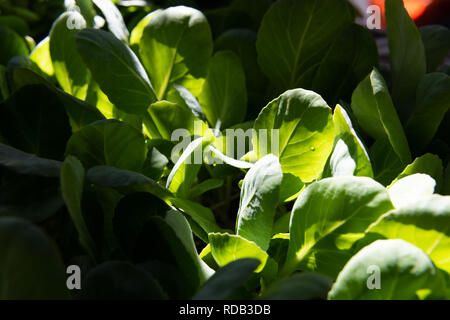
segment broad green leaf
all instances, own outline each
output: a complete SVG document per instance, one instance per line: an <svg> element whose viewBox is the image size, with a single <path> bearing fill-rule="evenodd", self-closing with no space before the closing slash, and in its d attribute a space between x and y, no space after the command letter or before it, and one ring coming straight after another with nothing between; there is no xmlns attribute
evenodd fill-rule
<svg viewBox="0 0 450 320"><path fill-rule="evenodd" d="M117 189L120 191L129 192L148 192L164 200L173 198L173 194L155 181L142 174L132 171L124 170L107 166L95 166L87 171L87 177L90 182L103 187L109 187Z"/></svg>
<svg viewBox="0 0 450 320"><path fill-rule="evenodd" d="M0 299L5 300L38 299L36 300L51 299L66 299L70 297L66 287L66 282L64 266L54 243L39 229L34 226L30 223L17 218L0 218L0 267Z"/></svg>
<svg viewBox="0 0 450 320"><path fill-rule="evenodd" d="M138 22L131 32L130 37L130 46L135 53L139 56L139 44L143 34L144 29L147 25L154 15L156 13L160 11L159 9L149 13Z"/></svg>
<svg viewBox="0 0 450 320"><path fill-rule="evenodd" d="M404 166L398 156L393 149L387 137L382 139L378 140L370 147L369 153L374 173L374 179L384 185L389 185L395 177L399 175L404 167Z"/></svg>
<svg viewBox="0 0 450 320"><path fill-rule="evenodd" d="M191 229L188 223L181 213L174 211L170 211L163 217L152 216L144 227L144 229L138 240L141 246L142 260L160 260L165 261L177 268L185 275L186 279L185 285L192 295L196 292L201 285L215 272L207 266L200 258L197 253L194 243ZM148 243L158 243L158 246L154 246L149 250Z"/></svg>
<svg viewBox="0 0 450 320"><path fill-rule="evenodd" d="M431 291L437 287L437 270L430 258L421 250L413 245L402 240L378 240L360 251L349 261L339 275L328 296L332 300L370 300L374 299L391 300L400 300L419 299L418 292L425 290ZM436 291L436 298L445 298Z"/></svg>
<svg viewBox="0 0 450 320"><path fill-rule="evenodd" d="M243 121L245 117L247 106L247 97L245 79L245 75L238 57L232 51L222 51L215 54L210 63L208 72L201 92L199 96L199 102L208 121L212 126L218 129L223 129L239 123Z"/></svg>
<svg viewBox="0 0 450 320"><path fill-rule="evenodd" d="M389 195L393 204L397 209L405 206L421 198L426 197L433 194L435 189L436 183L434 179L429 176L425 174L418 174L412 174L397 180L397 181L390 185L388 189Z"/></svg>
<svg viewBox="0 0 450 320"><path fill-rule="evenodd" d="M438 130L440 124L450 107L450 76L443 73L431 73L424 76L417 89L416 102L416 106L409 119L406 126L406 132L410 142L417 153L424 150L429 144Z"/></svg>
<svg viewBox="0 0 450 320"><path fill-rule="evenodd" d="M138 131L129 125L115 120L102 120L86 126L72 135L67 144L66 153L76 156L83 164L87 169L97 165L104 165L113 166L122 169L139 171L143 166L147 153L147 149L143 135Z"/></svg>
<svg viewBox="0 0 450 320"><path fill-rule="evenodd" d="M245 76L248 100L247 115L246 119L255 119L260 111L262 105L267 102L266 98L260 91L268 85L268 80L259 67L257 59L256 45L257 35L254 31L248 29L241 28L237 29L231 29L226 31L215 40L215 51L224 50L232 50L240 59ZM258 2L257 7L261 6Z"/></svg>
<svg viewBox="0 0 450 320"><path fill-rule="evenodd" d="M207 179L192 187L190 191L190 198L194 198L200 196L205 193L212 190L222 187L224 183L224 179L216 179L212 178L214 179Z"/></svg>
<svg viewBox="0 0 450 320"><path fill-rule="evenodd" d="M428 73L433 72L440 66L447 56L449 52L450 48L450 30L446 27L442 25L427 25L419 28L420 35L424 46L426 59L427 71Z"/></svg>
<svg viewBox="0 0 450 320"><path fill-rule="evenodd" d="M283 279L276 283L261 295L263 299L276 300L326 300L328 292L332 285L332 280L329 278L320 274L312 273L301 273L299 274L295 274L285 279Z"/></svg>
<svg viewBox="0 0 450 320"><path fill-rule="evenodd" d="M51 77L55 74L52 59L50 55L50 38L47 36L34 48L29 57L32 62L36 64L40 71L42 71L46 76Z"/></svg>
<svg viewBox="0 0 450 320"><path fill-rule="evenodd" d="M38 156L57 160L61 159L64 152L65 146L70 136L71 131L68 118L63 105L54 93L42 85L29 85L19 89L7 100L0 104L0 133L9 143L13 147Z"/></svg>
<svg viewBox="0 0 450 320"><path fill-rule="evenodd" d="M155 147L151 147L151 148L147 154L147 157L143 167L142 172L143 173L150 178L154 179L156 181L160 179L166 167L169 162L168 158L163 154Z"/></svg>
<svg viewBox="0 0 450 320"><path fill-rule="evenodd" d="M38 84L43 85L55 94L64 106L64 107L69 118L73 133L86 125L96 121L104 119L101 113L89 104L57 88L51 83L33 71L26 68L19 67L14 69L14 82L20 87L33 84Z"/></svg>
<svg viewBox="0 0 450 320"><path fill-rule="evenodd" d="M56 77L62 89L68 93L80 99L84 100L86 96L89 82L90 75L88 71L76 49L75 36L79 30L75 29L69 29L67 25L72 13L64 13L55 21L50 32L50 37L49 48L55 74Z"/></svg>
<svg viewBox="0 0 450 320"><path fill-rule="evenodd" d="M236 234L248 240L255 242L261 249L266 250L269 248L276 209L280 199L280 192L283 176L278 158L273 155L267 155L257 162L248 172L245 177L241 190L239 210L237 215Z"/></svg>
<svg viewBox="0 0 450 320"><path fill-rule="evenodd" d="M107 261L97 266L86 275L85 286L82 290L82 298L86 299L103 300L126 300L130 299L147 300L162 300L167 299L167 295L153 276L149 273L127 262L119 261Z"/></svg>
<svg viewBox="0 0 450 320"><path fill-rule="evenodd" d="M260 263L260 261L255 259L241 259L232 262L221 268L210 278L196 294L193 299L196 300L223 300L230 296L234 290L239 288L245 281L249 279Z"/></svg>
<svg viewBox="0 0 450 320"><path fill-rule="evenodd" d="M358 86L355 90L352 96L351 108L360 125L369 135L378 140L379 139L387 138L393 149L404 165L408 164L411 160L410 150L401 124L392 101L386 84L381 74L375 68Z"/></svg>
<svg viewBox="0 0 450 320"><path fill-rule="evenodd" d="M85 172L83 167L80 161L74 157L68 156L63 163L61 169L61 176L60 180L61 184L61 192L72 220L77 230L80 243L91 256L91 257L95 257L96 251L96 246L90 234L84 219L81 207L82 196L83 192Z"/></svg>
<svg viewBox="0 0 450 320"><path fill-rule="evenodd" d="M339 264L346 261L339 261L339 255L342 254L344 260L347 253L338 251L351 248L355 240L359 239L357 235L365 232L368 226L393 207L388 194L384 187L368 177L336 177L321 180L310 185L301 193L294 205L291 216L289 249L284 273L288 274L299 268L322 272L326 270L325 274L330 274L337 271L341 266ZM334 254L337 261L333 261L334 266L330 266L326 258L332 259ZM319 258L323 254L323 260Z"/></svg>
<svg viewBox="0 0 450 320"><path fill-rule="evenodd" d="M352 10L346 1L336 0L308 0L304 1L288 0L276 1L265 14L258 32L258 38L256 44L259 65L264 73L279 90L283 90L300 87L305 88L311 88L313 76L331 43L353 20Z"/></svg>
<svg viewBox="0 0 450 320"><path fill-rule="evenodd" d="M8 27L0 26L0 48L2 48L0 51L0 64L6 65L7 62L13 57L19 55L24 56L28 56L29 52L26 43L23 38L14 31Z"/></svg>
<svg viewBox="0 0 450 320"><path fill-rule="evenodd" d="M407 120L412 111L416 91L419 84L426 72L426 60L424 46L417 28L414 22L410 17L404 7L403 0L387 0L385 4L385 14L386 18L388 42L390 54L392 81L392 96L402 121Z"/></svg>
<svg viewBox="0 0 450 320"><path fill-rule="evenodd" d="M119 120L125 122L129 124L140 131L142 128L142 120L140 116L135 114L130 114L123 111L117 108L110 102L108 98L100 88L96 82L91 78L90 81L87 94L86 101L96 107L106 119L114 119Z"/></svg>
<svg viewBox="0 0 450 320"><path fill-rule="evenodd" d="M374 177L369 157L365 147L354 129L350 119L346 111L339 105L337 105L334 111L333 120L336 135L334 149L327 164L326 173L332 176L337 176L348 175Z"/></svg>
<svg viewBox="0 0 450 320"><path fill-rule="evenodd" d="M12 15L7 15L3 14L0 18L0 26L3 26L8 27L14 31L19 35L23 37L24 37L30 34L30 30L27 24L23 19L18 16Z"/></svg>
<svg viewBox="0 0 450 320"><path fill-rule="evenodd" d="M104 16L108 25L108 28L116 38L126 43L128 42L129 33L121 14L121 13L111 0L92 0L93 3L100 9Z"/></svg>
<svg viewBox="0 0 450 320"><path fill-rule="evenodd" d="M182 198L188 198L191 187L195 180L202 164L204 151L212 141L205 137L200 137L191 142L179 158L175 164L167 179L166 188L173 193Z"/></svg>
<svg viewBox="0 0 450 320"><path fill-rule="evenodd" d="M347 28L336 38L324 57L319 66L312 83L312 90L320 94L329 104L334 106L339 100L339 98L350 98L351 94L361 80L369 74L373 67L378 65L378 54L376 44L369 30L356 24L352 24Z"/></svg>
<svg viewBox="0 0 450 320"><path fill-rule="evenodd" d="M430 176L439 184L443 178L443 165L441 160L438 156L428 153L417 158L402 171L398 176L391 184L391 185L400 179L404 178L404 177L418 173L426 174Z"/></svg>
<svg viewBox="0 0 450 320"><path fill-rule="evenodd" d="M29 175L36 175L44 177L59 177L61 165L61 162L55 160L42 158L36 156L11 147L0 142L0 166L8 169L20 174Z"/></svg>
<svg viewBox="0 0 450 320"><path fill-rule="evenodd" d="M195 9L182 6L178 6L155 12L144 29L139 45L141 58L148 73L156 93L158 100L163 100L174 82L182 85L195 95L199 94L207 69L208 62L212 52L212 35L207 20L201 12Z"/></svg>
<svg viewBox="0 0 450 320"><path fill-rule="evenodd" d="M209 129L208 128L207 124L195 117L195 116L190 110L172 102L164 101L159 101L149 106L148 113L156 128L159 134L163 139L171 141L172 140L172 136L176 134L176 130L186 129L190 135L204 136Z"/></svg>
<svg viewBox="0 0 450 320"><path fill-rule="evenodd" d="M375 223L370 227L369 232L376 232L389 239L402 239L416 246L421 249L432 259L436 266L450 273L450 256L449 252L450 240L450 196L433 195L425 198L410 201L410 203L383 216Z"/></svg>
<svg viewBox="0 0 450 320"><path fill-rule="evenodd" d="M269 153L277 155L281 164L283 173L290 173L298 177L304 182L310 182L320 176L333 146L334 136L334 127L330 108L320 96L314 92L302 89L296 89L287 91L267 105L261 112L254 124L255 134L252 138L253 147L259 159Z"/></svg>
<svg viewBox="0 0 450 320"><path fill-rule="evenodd" d="M289 173L285 173L284 175L283 173L283 178L280 191L280 200L283 202L289 202L295 200L298 196L305 186L305 184L297 177Z"/></svg>
<svg viewBox="0 0 450 320"><path fill-rule="evenodd" d="M236 260L240 259L249 258L258 259L261 263L255 272L259 273L263 270L269 255L253 242L245 239L238 235L233 235L226 233L212 233L208 235L210 243L212 255L219 266L224 266Z"/></svg>
<svg viewBox="0 0 450 320"><path fill-rule="evenodd" d="M85 63L90 70L93 77L99 85L102 90L116 107L128 113L137 114L144 114L150 104L156 101L156 97L149 79L143 67L136 56L131 49L122 42L109 33L101 30L87 29L79 32L76 36L76 42L77 48Z"/></svg>

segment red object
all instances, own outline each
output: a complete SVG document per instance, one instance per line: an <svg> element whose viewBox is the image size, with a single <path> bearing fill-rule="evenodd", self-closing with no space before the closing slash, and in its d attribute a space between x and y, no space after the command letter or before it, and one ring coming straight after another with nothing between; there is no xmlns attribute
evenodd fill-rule
<svg viewBox="0 0 450 320"><path fill-rule="evenodd" d="M409 14L413 20L415 20L421 16L425 11L429 5L434 1L432 0L403 0L406 9ZM377 5L382 9L382 13L384 17L384 6L385 0L371 0L371 4L376 5Z"/></svg>

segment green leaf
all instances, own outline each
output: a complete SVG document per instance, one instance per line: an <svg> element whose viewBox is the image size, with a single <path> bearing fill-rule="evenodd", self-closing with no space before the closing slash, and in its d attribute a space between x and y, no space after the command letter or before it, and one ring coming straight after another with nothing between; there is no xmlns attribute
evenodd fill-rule
<svg viewBox="0 0 450 320"><path fill-rule="evenodd" d="M73 155L80 159L83 164L87 169L97 165L104 165L113 166L122 169L139 171L143 166L147 153L147 149L143 135L138 131L129 125L115 120L102 120L86 126L72 135L67 144L66 153Z"/></svg>
<svg viewBox="0 0 450 320"><path fill-rule="evenodd" d="M176 130L182 129L186 129L190 135L204 136L209 129L207 125L196 117L190 110L172 102L164 101L159 101L149 106L148 113L158 132L161 137L166 140L172 141L172 137L176 132Z"/></svg>
<svg viewBox="0 0 450 320"><path fill-rule="evenodd" d="M212 38L210 29L207 21L203 14L198 10L182 6L178 6L155 12L145 27L139 44L141 57L155 89L157 100L164 99L168 90L172 87L172 83L178 83L186 88L196 96L199 92L204 78L206 74L208 62L212 52Z"/></svg>
<svg viewBox="0 0 450 320"><path fill-rule="evenodd" d="M424 76L417 89L416 102L416 106L409 119L406 126L406 132L410 142L416 152L422 152L429 144L438 130L439 126L450 107L450 77L443 73L431 73Z"/></svg>
<svg viewBox="0 0 450 320"><path fill-rule="evenodd" d="M248 172L245 177L241 190L239 210L237 215L236 234L248 240L255 242L262 250L267 250L272 236L272 231L276 209L280 199L280 192L283 176L278 158L272 155L267 155L257 162Z"/></svg>
<svg viewBox="0 0 450 320"><path fill-rule="evenodd" d="M447 27L440 25L427 25L419 28L420 35L424 46L426 59L427 71L428 73L436 71L448 55L450 48L450 31Z"/></svg>
<svg viewBox="0 0 450 320"><path fill-rule="evenodd" d="M378 140L379 139L387 138L393 149L404 165L408 164L411 160L411 157L408 145L402 126L398 117L385 82L381 74L375 68L358 86L353 93L352 98L351 107L360 125L369 135Z"/></svg>
<svg viewBox="0 0 450 320"><path fill-rule="evenodd" d="M210 243L212 255L219 266L224 266L235 260L246 258L258 259L261 263L255 272L260 273L264 268L269 255L253 242L245 239L238 235L233 235L226 233L210 233L208 236Z"/></svg>
<svg viewBox="0 0 450 320"><path fill-rule="evenodd" d="M387 29L388 42L390 54L392 81L392 96L402 121L406 120L411 113L416 91L419 84L426 72L426 62L424 46L421 39L420 34L414 22L407 13L402 0L387 0L385 6L385 10Z"/></svg>
<svg viewBox="0 0 450 320"><path fill-rule="evenodd" d="M283 0L275 2L265 14L258 32L258 38L256 44L259 64L262 70L279 91L294 88L311 88L313 76L331 43L353 20L352 8L345 1L337 0L320 0L310 1Z"/></svg>
<svg viewBox="0 0 450 320"><path fill-rule="evenodd" d="M418 173L426 174L432 177L439 185L443 178L443 165L441 160L438 156L429 153L417 158L402 171L398 176L391 184L391 185L400 179L404 178L404 177Z"/></svg>
<svg viewBox="0 0 450 320"><path fill-rule="evenodd" d="M254 124L255 133L252 138L253 147L259 159L269 153L277 155L281 164L283 173L290 173L298 177L304 182L310 182L319 177L322 172L332 148L334 137L334 127L332 119L331 110L323 99L317 94L311 91L300 89L287 91L267 105L261 112Z"/></svg>
<svg viewBox="0 0 450 320"><path fill-rule="evenodd" d="M196 294L193 299L196 300L223 300L230 296L234 290L238 289L245 281L249 279L260 263L260 261L255 259L241 259L232 262L221 268L210 278Z"/></svg>
<svg viewBox="0 0 450 320"><path fill-rule="evenodd" d="M63 163L61 169L61 176L60 180L61 186L61 193L68 209L69 213L78 233L80 243L90 255L90 256L94 258L96 253L96 246L90 234L84 219L81 207L84 184L85 171L80 161L74 157L68 156Z"/></svg>
<svg viewBox="0 0 450 320"><path fill-rule="evenodd" d="M35 64L36 64L39 69L42 73L48 77L52 77L55 73L52 60L50 53L50 39L47 35L41 42L40 41L30 54L29 59Z"/></svg>
<svg viewBox="0 0 450 320"><path fill-rule="evenodd" d="M390 212L382 217L367 231L372 232L376 232L389 239L402 239L416 246L421 249L432 259L436 266L450 273L450 256L449 252L450 240L450 197L446 196L434 195L413 201L400 208Z"/></svg>
<svg viewBox="0 0 450 320"><path fill-rule="evenodd" d="M217 224L213 212L207 207L205 207L200 204L196 202L185 199L178 198L174 198L170 199L170 203L179 210L196 222L203 230L207 234L214 232L219 232L222 230Z"/></svg>
<svg viewBox="0 0 450 320"><path fill-rule="evenodd" d="M143 67L136 56L129 47L109 33L101 30L87 29L79 32L76 36L76 42L77 48L85 63L90 70L93 77L108 97L111 102L118 108L128 113L137 114L144 114L150 104L156 101L156 97L149 79Z"/></svg>
<svg viewBox="0 0 450 320"><path fill-rule="evenodd" d="M87 96L85 101L96 107L106 119L114 119L125 122L129 124L135 128L140 131L142 130L142 120L140 115L125 113L127 112L122 111L113 105L105 94L100 88L98 84L91 77L89 84Z"/></svg>
<svg viewBox="0 0 450 320"><path fill-rule="evenodd" d="M430 259L423 251L412 245L402 240L378 240L360 251L349 261L339 275L328 296L332 300L370 300L374 299L391 300L399 300L418 299L418 290L433 290L437 285L437 270ZM369 285L377 285L376 277L380 276L380 289L375 288L369 289ZM436 292L438 298L444 298Z"/></svg>
<svg viewBox="0 0 450 320"><path fill-rule="evenodd" d="M89 271L86 277L85 286L82 290L82 297L86 299L117 300L141 299L146 300L162 300L167 299L166 294L158 283L151 274L139 268L134 266L127 262L117 261L109 261L101 264Z"/></svg>
<svg viewBox="0 0 450 320"><path fill-rule="evenodd" d="M90 182L103 187L109 187L119 189L119 191L130 192L148 192L164 200L173 198L173 194L155 181L142 174L132 171L124 170L107 166L95 166L87 171L87 177Z"/></svg>
<svg viewBox="0 0 450 320"><path fill-rule="evenodd" d="M425 174L413 174L402 178L398 180L389 186L388 191L392 202L396 208L400 208L405 206L419 199L433 194L435 189L436 183L434 179L429 176Z"/></svg>
<svg viewBox="0 0 450 320"><path fill-rule="evenodd" d="M173 193L182 198L188 198L191 187L195 180L203 162L203 158L204 150L208 147L211 142L211 140L205 137L200 137L191 142L184 151L175 164L167 179L166 188Z"/></svg>
<svg viewBox="0 0 450 320"><path fill-rule="evenodd" d="M200 258L197 253L194 242L191 229L188 223L181 213L171 210L163 217L151 217L144 227L139 240L141 244L143 252L143 258L153 260L159 260L166 261L170 263L181 270L187 277L186 287L190 288L192 295L214 272ZM158 247L153 247L149 251L148 243L158 243Z"/></svg>
<svg viewBox="0 0 450 320"><path fill-rule="evenodd" d="M57 88L51 83L30 69L18 67L14 69L14 82L20 87L33 84L40 84L45 86L56 95L63 105L69 118L72 129L72 131L77 131L86 125L98 120L104 119L101 113L89 104Z"/></svg>
<svg viewBox="0 0 450 320"><path fill-rule="evenodd" d="M350 119L346 111L339 105L337 105L334 111L333 120L336 135L334 149L327 164L326 173L332 176L351 175L373 177L373 172L369 157L365 147L354 129Z"/></svg>
<svg viewBox="0 0 450 320"><path fill-rule="evenodd" d="M13 15L3 15L1 16L0 17L0 25L3 26L8 27L14 31L21 36L24 37L30 34L30 31L28 26L26 22L21 18L17 16Z"/></svg>
<svg viewBox="0 0 450 320"><path fill-rule="evenodd" d="M382 139L378 140L370 147L369 153L372 164L374 173L374 179L384 185L389 185L395 177L399 175L404 167L404 166L398 156L394 151L387 137Z"/></svg>
<svg viewBox="0 0 450 320"><path fill-rule="evenodd" d="M23 38L19 36L16 32L9 28L8 27L0 26L0 48L2 48L0 51L0 64L6 65L7 62L13 57L18 55L23 56L28 56L29 52L27 45Z"/></svg>
<svg viewBox="0 0 450 320"><path fill-rule="evenodd" d="M42 231L26 221L16 218L0 218L0 252L2 252L0 259L0 300L43 299L66 299L70 297L66 287L64 267L56 247L53 243Z"/></svg>
<svg viewBox="0 0 450 320"><path fill-rule="evenodd" d="M261 298L271 300L326 300L328 292L332 285L332 280L329 278L320 274L312 273L302 273L298 274L295 274L285 279L283 279L276 283L265 292L263 294Z"/></svg>
<svg viewBox="0 0 450 320"><path fill-rule="evenodd" d="M160 11L159 9L149 13L139 21L133 29L130 35L130 46L133 51L139 56L139 43L142 37L144 29L147 25L154 15L156 13Z"/></svg>
<svg viewBox="0 0 450 320"><path fill-rule="evenodd" d="M57 160L62 158L66 144L71 132L69 121L64 108L57 96L43 85L29 85L19 89L7 100L0 104L0 133L9 143L13 147L38 156Z"/></svg>
<svg viewBox="0 0 450 320"><path fill-rule="evenodd" d="M287 173L285 173L284 175L283 173L283 178L280 191L280 200L283 202L289 202L295 200L298 196L305 186L305 184L297 177L291 174Z"/></svg>
<svg viewBox="0 0 450 320"><path fill-rule="evenodd" d="M92 0L93 3L100 9L104 16L108 25L108 28L116 38L126 43L128 42L129 33L124 21L121 13L111 0Z"/></svg>
<svg viewBox="0 0 450 320"><path fill-rule="evenodd" d="M216 179L212 178L214 179L207 179L192 187L190 191L190 198L196 198L209 191L222 187L224 183L224 179Z"/></svg>
<svg viewBox="0 0 450 320"><path fill-rule="evenodd" d="M340 34L329 48L319 66L312 83L312 90L321 94L324 99L331 105L335 105L339 100L339 98L349 98L360 81L370 73L374 66L378 66L378 54L376 44L369 30L353 23Z"/></svg>
<svg viewBox="0 0 450 320"><path fill-rule="evenodd" d="M343 251L351 248L355 240L359 239L356 235L364 233L368 226L393 207L388 194L384 187L373 180L365 177L336 177L321 180L310 185L301 193L294 205L291 216L289 250L284 273L288 274L297 269L309 269L334 276L345 261L347 254ZM333 266L329 265L329 259L333 258ZM319 258L322 253L324 255L323 260Z"/></svg>
<svg viewBox="0 0 450 320"><path fill-rule="evenodd" d="M20 174L29 175L36 175L44 177L59 177L61 165L61 162L55 160L42 158L36 156L11 147L0 142L0 166L8 169Z"/></svg>
<svg viewBox="0 0 450 320"><path fill-rule="evenodd" d="M245 79L245 75L238 57L232 51L222 51L215 54L211 61L206 79L199 97L200 104L209 123L214 127L218 129L224 129L243 121L245 117L247 106L247 97Z"/></svg>
<svg viewBox="0 0 450 320"><path fill-rule="evenodd" d="M84 100L86 96L89 82L90 75L88 71L76 49L75 36L79 30L75 29L70 29L67 27L68 21L71 17L72 13L67 12L61 15L54 23L50 32L50 39L49 48L55 74L56 77L62 89L68 93L80 99Z"/></svg>

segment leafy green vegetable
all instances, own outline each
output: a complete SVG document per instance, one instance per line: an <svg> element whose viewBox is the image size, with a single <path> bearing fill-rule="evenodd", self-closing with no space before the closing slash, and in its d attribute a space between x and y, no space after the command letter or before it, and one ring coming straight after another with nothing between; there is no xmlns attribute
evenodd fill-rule
<svg viewBox="0 0 450 320"><path fill-rule="evenodd" d="M332 120L331 110L323 99L314 92L301 89L287 91L267 105L261 112L254 124L255 135L251 139L259 159L270 153L277 155L284 173L290 173L298 177L305 182L310 182L318 177L321 173L331 150L334 138L334 126Z"/></svg>
<svg viewBox="0 0 450 320"><path fill-rule="evenodd" d="M249 171L245 176L241 191L240 203L237 220L236 233L246 239L255 242L262 250L268 250L272 234L272 230L276 207L279 201L280 192L283 175L281 169L280 163L276 157L272 155L267 155L257 162Z"/></svg>
<svg viewBox="0 0 450 320"><path fill-rule="evenodd" d="M413 299L417 299L421 290L431 290L439 284L436 267L424 252L416 247L402 240L380 240L366 247L356 254L347 264L339 275L329 294L329 299L393 299L398 300ZM377 275L380 279L379 288L377 288Z"/></svg>
<svg viewBox="0 0 450 320"><path fill-rule="evenodd" d="M366 77L358 86L353 93L351 107L361 127L363 127L367 133L376 139L380 139L387 138L398 157L404 165L410 162L411 158L407 140L393 104L385 82L381 74L375 68L371 74Z"/></svg>
<svg viewBox="0 0 450 320"><path fill-rule="evenodd" d="M199 96L199 102L208 121L212 126L219 129L226 128L239 123L243 121L247 107L247 99L245 79L245 75L239 60L235 54L229 51L217 52L211 60L208 72L203 86Z"/></svg>
<svg viewBox="0 0 450 320"><path fill-rule="evenodd" d="M69 294L65 286L63 265L56 247L43 232L31 224L20 219L14 218L2 218L0 220L0 247L2 254L0 258L0 271L2 275L0 282L1 293L0 298L2 299L65 299L69 298Z"/></svg>
<svg viewBox="0 0 450 320"><path fill-rule="evenodd" d="M402 0L388 0L385 5L388 42L390 53L390 57L392 72L392 95L401 119L405 121L411 113L414 100L415 93L420 82L425 75L427 66L426 67L425 49L418 30L405 8Z"/></svg>
<svg viewBox="0 0 450 320"><path fill-rule="evenodd" d="M123 43L112 35L102 30L86 29L77 33L76 38L76 43L78 51L97 82L113 104L118 108L126 112L131 113L141 114L145 113L149 105L157 100L149 79L143 67L134 53Z"/></svg>
<svg viewBox="0 0 450 320"><path fill-rule="evenodd" d="M164 99L172 83L180 84L197 96L201 88L203 79L206 74L208 62L212 51L212 41L210 28L203 14L199 11L188 7L178 6L155 12L149 20L143 32L139 43L140 55L155 89L158 100Z"/></svg>

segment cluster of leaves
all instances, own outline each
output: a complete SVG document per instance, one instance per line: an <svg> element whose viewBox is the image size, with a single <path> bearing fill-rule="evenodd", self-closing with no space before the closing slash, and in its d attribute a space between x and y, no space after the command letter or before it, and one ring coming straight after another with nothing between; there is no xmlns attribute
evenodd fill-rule
<svg viewBox="0 0 450 320"><path fill-rule="evenodd" d="M355 12L346 0L324 0L232 1L228 7L204 11L184 6L136 9L140 20L129 29L116 6L110 0L76 0L80 13L69 10L58 17L47 36L30 54L19 45L20 36L2 37L0 76L0 298L139 298L162 299L445 299L450 297L450 184L448 124L450 101L450 80L445 66L440 66L450 49L448 29L430 25L418 30L399 0L386 0L387 32L391 57L390 73L378 71L378 52L370 31L353 23ZM64 266L76 264L82 268L82 290L67 291ZM241 157L235 158L237 137L224 135L227 129L241 130L254 129ZM380 275L381 287L372 291L366 280L375 265ZM189 143L175 152L179 140L172 142L172 132L184 128L181 138ZM68 28L74 18L82 19L81 30ZM104 17L105 25L97 24L99 13Z"/></svg>

